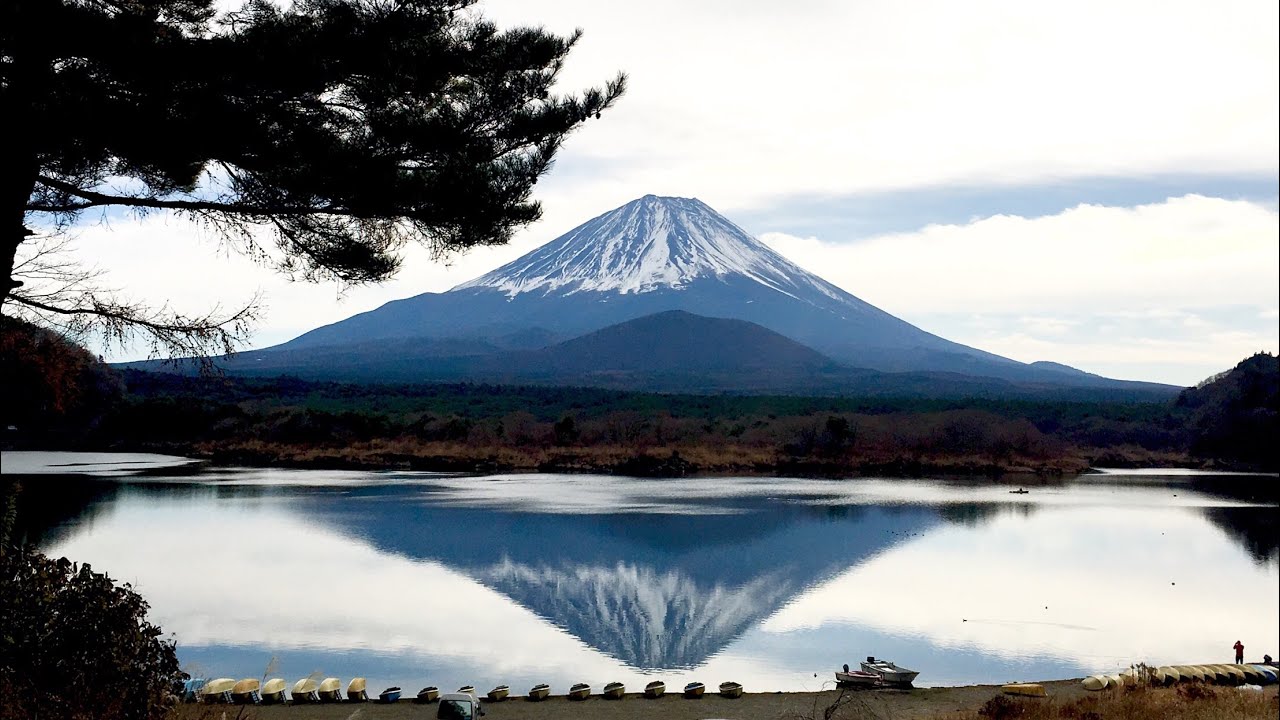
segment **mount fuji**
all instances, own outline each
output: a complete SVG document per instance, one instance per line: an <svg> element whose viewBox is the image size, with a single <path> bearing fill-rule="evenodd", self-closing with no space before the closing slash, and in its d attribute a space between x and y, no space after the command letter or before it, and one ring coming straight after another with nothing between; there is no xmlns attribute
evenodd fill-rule
<svg viewBox="0 0 1280 720"><path fill-rule="evenodd" d="M780 350L787 341L805 346L841 368L897 373L941 373L1023 384L1077 387L1130 387L1140 385L1111 380L1053 363L1022 363L938 337L877 308L792 263L698 199L647 195L592 219L516 260L443 293L427 293L396 301L306 333L282 345L241 355L228 369L284 372L346 367L366 379L377 379L377 368L397 361L402 371L408 362L414 370L396 373L395 379L462 379L520 381L523 368L531 364L543 368L588 365L601 356L602 340L565 342L612 327L606 336L626 352L643 355L652 349L655 322L679 320L681 331L672 335L698 340L691 321L745 320L733 329L721 324L706 331L718 336L742 330L794 361L797 349ZM627 334L628 322L656 315L639 337ZM579 352L572 363L564 355Z"/></svg>

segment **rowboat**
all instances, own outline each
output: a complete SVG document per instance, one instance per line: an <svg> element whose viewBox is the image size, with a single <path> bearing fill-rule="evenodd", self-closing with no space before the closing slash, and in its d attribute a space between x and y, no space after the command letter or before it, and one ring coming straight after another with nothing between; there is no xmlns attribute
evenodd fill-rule
<svg viewBox="0 0 1280 720"><path fill-rule="evenodd" d="M623 683L619 682L610 682L605 685L602 693L605 698L615 700L622 699L625 693L625 687Z"/></svg>
<svg viewBox="0 0 1280 720"><path fill-rule="evenodd" d="M1280 678L1280 674L1278 674L1276 669L1266 665L1256 664L1250 666L1263 676L1263 684L1269 684L1276 683Z"/></svg>
<svg viewBox="0 0 1280 720"><path fill-rule="evenodd" d="M319 701L323 703L338 702L342 700L340 679L333 677L329 677L320 682L317 691L319 697Z"/></svg>
<svg viewBox="0 0 1280 720"><path fill-rule="evenodd" d="M275 678L267 681L262 687L261 692L261 699L264 704L283 704L285 701L286 682L280 678Z"/></svg>
<svg viewBox="0 0 1280 720"><path fill-rule="evenodd" d="M488 692L487 697L490 702L502 702L509 696L509 687L505 685L499 685Z"/></svg>
<svg viewBox="0 0 1280 720"><path fill-rule="evenodd" d="M1108 689L1113 689L1118 688L1123 686L1123 680L1117 672L1116 674L1105 675Z"/></svg>
<svg viewBox="0 0 1280 720"><path fill-rule="evenodd" d="M456 692L464 694L475 695L475 687L472 685L464 685Z"/></svg>
<svg viewBox="0 0 1280 720"><path fill-rule="evenodd" d="M1047 694L1042 684L1030 683L1014 683L1002 685L1002 693L1009 695L1014 695L1030 697L1046 697Z"/></svg>
<svg viewBox="0 0 1280 720"><path fill-rule="evenodd" d="M292 703L297 704L315 703L319 702L318 687L318 683L314 680L307 677L296 682L291 690Z"/></svg>
<svg viewBox="0 0 1280 720"><path fill-rule="evenodd" d="M350 702L364 702L368 700L368 696L366 688L366 679L361 677L351 679L347 689L347 700Z"/></svg>
<svg viewBox="0 0 1280 720"><path fill-rule="evenodd" d="M1106 688L1107 684L1105 679L1101 676L1095 675L1084 678L1081 684L1083 688L1088 691L1100 691Z"/></svg>
<svg viewBox="0 0 1280 720"><path fill-rule="evenodd" d="M583 683L578 683L571 686L568 695L568 699L573 700L586 700L590 695L590 685Z"/></svg>
<svg viewBox="0 0 1280 720"><path fill-rule="evenodd" d="M259 680L250 678L248 679L243 679L236 683L231 692L231 698L233 703L242 705L249 704L255 705L261 702L260 688L261 684Z"/></svg>
<svg viewBox="0 0 1280 720"><path fill-rule="evenodd" d="M1229 682L1233 684L1242 684L1248 681L1248 676L1238 665L1223 665L1222 667L1229 677Z"/></svg>
<svg viewBox="0 0 1280 720"><path fill-rule="evenodd" d="M378 701L385 704L394 703L398 702L401 698L402 692L401 688L393 686L386 689L379 694Z"/></svg>
<svg viewBox="0 0 1280 720"><path fill-rule="evenodd" d="M705 691L705 686L699 682L690 682L684 688L683 693L685 698L697 699L702 697Z"/></svg>
<svg viewBox="0 0 1280 720"><path fill-rule="evenodd" d="M1180 666L1175 666L1175 670L1179 673L1180 679L1184 680L1205 682L1212 677L1203 667L1196 665L1184 665Z"/></svg>
<svg viewBox="0 0 1280 720"><path fill-rule="evenodd" d="M861 671L877 674L885 684L910 685L919 674L919 672L900 667L890 661L884 660L877 660L873 657L868 657L866 661L861 663Z"/></svg>
<svg viewBox="0 0 1280 720"><path fill-rule="evenodd" d="M1250 665L1246 664L1237 664L1235 667L1245 675L1246 682L1254 684L1262 684L1264 681L1264 676Z"/></svg>
<svg viewBox="0 0 1280 720"><path fill-rule="evenodd" d="M859 671L835 671L836 683L843 686L869 686L877 684L880 680L880 676L878 674Z"/></svg>
<svg viewBox="0 0 1280 720"><path fill-rule="evenodd" d="M546 684L537 684L530 689L527 698L531 701L540 701L546 699L550 693L550 687Z"/></svg>
<svg viewBox="0 0 1280 720"><path fill-rule="evenodd" d="M433 686L427 686L420 690L415 698L415 702L422 704L432 703L438 700L439 696L439 691L437 687Z"/></svg>
<svg viewBox="0 0 1280 720"><path fill-rule="evenodd" d="M1226 666L1218 664L1204 666L1208 672L1212 674L1210 679L1220 684L1228 684L1233 682L1234 678L1232 674L1227 671Z"/></svg>
<svg viewBox="0 0 1280 720"><path fill-rule="evenodd" d="M231 692L237 682L234 678L219 678L207 682L202 688L201 701L207 704L226 704L231 702Z"/></svg>
<svg viewBox="0 0 1280 720"><path fill-rule="evenodd" d="M743 693L743 686L739 683L728 681L720 684L719 689L719 694L723 697L732 699L741 697Z"/></svg>
<svg viewBox="0 0 1280 720"><path fill-rule="evenodd" d="M1155 682L1164 685L1171 685L1181 681L1181 675L1175 666L1162 666L1155 669Z"/></svg>
<svg viewBox="0 0 1280 720"><path fill-rule="evenodd" d="M205 678L192 678L184 681L182 700L189 703L197 702L203 693L203 688L207 681Z"/></svg>
<svg viewBox="0 0 1280 720"><path fill-rule="evenodd" d="M652 681L645 685L644 693L644 697L651 699L661 698L665 693L665 683L661 681Z"/></svg>

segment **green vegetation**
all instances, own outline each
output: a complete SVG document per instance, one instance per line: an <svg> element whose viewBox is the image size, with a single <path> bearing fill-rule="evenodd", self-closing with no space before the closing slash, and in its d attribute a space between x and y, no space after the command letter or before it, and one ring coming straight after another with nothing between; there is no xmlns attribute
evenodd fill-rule
<svg viewBox="0 0 1280 720"><path fill-rule="evenodd" d="M0 545L0 615L4 620L0 651L0 720L28 720L32 718L58 718L66 720L98 720L112 718L159 720L170 713L170 694L180 676L173 642L161 639L161 630L146 620L148 605L128 584L118 585L105 575L93 572L88 564L78 566L65 558L52 560L31 549Z"/></svg>

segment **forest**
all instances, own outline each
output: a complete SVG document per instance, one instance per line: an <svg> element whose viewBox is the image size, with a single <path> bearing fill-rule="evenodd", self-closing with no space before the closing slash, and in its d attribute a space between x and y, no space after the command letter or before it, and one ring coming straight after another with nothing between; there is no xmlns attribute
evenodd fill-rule
<svg viewBox="0 0 1280 720"><path fill-rule="evenodd" d="M1274 471L1277 467L1277 358L1261 353L1167 402L1112 402L1032 399L816 397L639 393L604 389L470 384L376 385L303 381L295 378L232 378L111 369L51 334L5 332L0 352L4 364L6 448L127 450L186 454L232 464L415 469L486 472L542 470L656 475L719 474L998 474L1016 472L1054 475L1081 472L1090 467L1181 466Z"/></svg>

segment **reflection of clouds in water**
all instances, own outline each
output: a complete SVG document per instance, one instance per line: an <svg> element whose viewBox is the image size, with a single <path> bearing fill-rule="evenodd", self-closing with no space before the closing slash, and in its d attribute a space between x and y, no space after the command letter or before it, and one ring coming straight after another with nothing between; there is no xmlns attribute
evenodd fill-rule
<svg viewBox="0 0 1280 720"><path fill-rule="evenodd" d="M495 592L434 562L418 562L379 552L373 548L276 511L247 512L170 505L154 509L122 508L109 525L99 526L49 550L49 554L71 556L134 586L150 601L155 619L168 632L175 633L180 645L231 645L424 652L486 665L518 667L532 663L563 672L592 668L611 661Z"/></svg>
<svg viewBox="0 0 1280 720"><path fill-rule="evenodd" d="M978 531L955 527L940 529L879 556L804 594L763 624L762 630L778 633L843 624L869 626L891 634L921 635L940 647L978 647L985 653L1007 656L1038 654L1066 658L1087 667L1114 668L1115 658L1152 663L1202 662L1223 655L1223 637L1245 634L1263 639L1280 636L1280 599L1276 591L1280 570L1274 562L1262 572L1222 537L1204 532L1206 523L1194 513L1174 509L1137 512L1129 509L1080 508L1041 513L1032 520L1004 514Z"/></svg>

